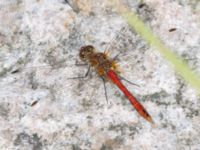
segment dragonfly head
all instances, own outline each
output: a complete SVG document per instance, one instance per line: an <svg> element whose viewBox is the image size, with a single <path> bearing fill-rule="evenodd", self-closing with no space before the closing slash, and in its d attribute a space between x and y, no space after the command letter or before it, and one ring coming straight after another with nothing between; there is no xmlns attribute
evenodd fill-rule
<svg viewBox="0 0 200 150"><path fill-rule="evenodd" d="M81 47L79 55L80 57L83 61L87 61L90 57L93 53L94 55L95 49L93 46L89 45Z"/></svg>

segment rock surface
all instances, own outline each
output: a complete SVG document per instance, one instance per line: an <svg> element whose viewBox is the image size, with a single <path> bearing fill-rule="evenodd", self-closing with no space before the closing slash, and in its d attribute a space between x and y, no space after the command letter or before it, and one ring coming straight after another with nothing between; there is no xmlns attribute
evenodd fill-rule
<svg viewBox="0 0 200 150"><path fill-rule="evenodd" d="M45 149L52 150L144 150L200 150L200 100L196 91L191 87L178 75L174 71L172 65L163 58L155 49L150 47L135 31L131 29L110 4L109 1L91 0L74 1L54 0L19 0L11 1L1 0L0 5L0 150L7 150L19 149L24 150L41 150ZM137 0L133 2L129 0L127 4L140 15L142 19L164 42L168 46L181 56L186 59L191 67L200 72L200 2L196 0L145 0L141 1ZM107 103L104 94L104 89L102 81L93 70L87 79L71 80L67 78L83 75L87 71L87 67L74 65L80 62L78 55L80 47L87 44L93 45L102 52L109 47L112 57L119 54L118 60L122 70L122 76L139 85L139 87L125 83L130 90L141 102L152 116L156 124L156 128L152 126L142 118L138 114L121 92L111 83L106 83L109 102Z"/></svg>

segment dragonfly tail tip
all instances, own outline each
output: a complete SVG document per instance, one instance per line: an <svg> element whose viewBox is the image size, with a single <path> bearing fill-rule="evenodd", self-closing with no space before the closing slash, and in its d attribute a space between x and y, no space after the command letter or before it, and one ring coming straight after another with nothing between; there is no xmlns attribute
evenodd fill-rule
<svg viewBox="0 0 200 150"><path fill-rule="evenodd" d="M156 125L152 118L150 116L147 118L145 119L153 125L153 126L157 126Z"/></svg>

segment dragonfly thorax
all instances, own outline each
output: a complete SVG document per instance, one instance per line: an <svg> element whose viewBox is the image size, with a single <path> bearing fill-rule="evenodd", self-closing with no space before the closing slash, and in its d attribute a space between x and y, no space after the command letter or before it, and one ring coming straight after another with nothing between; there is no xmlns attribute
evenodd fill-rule
<svg viewBox="0 0 200 150"><path fill-rule="evenodd" d="M116 65L115 61L110 59L104 51L104 53L98 52L96 52L95 48L93 46L89 45L81 47L79 55L81 59L81 60L85 61L88 65L90 65L95 68L99 75L102 76L106 76L106 74L109 70L113 70L117 71Z"/></svg>

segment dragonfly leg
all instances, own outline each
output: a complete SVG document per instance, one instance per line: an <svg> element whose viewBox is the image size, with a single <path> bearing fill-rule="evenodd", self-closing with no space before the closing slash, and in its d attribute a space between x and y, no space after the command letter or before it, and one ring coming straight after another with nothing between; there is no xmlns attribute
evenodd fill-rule
<svg viewBox="0 0 200 150"><path fill-rule="evenodd" d="M88 75L90 71L90 66L89 66L87 71L85 75L84 76L80 76L71 78L66 78L69 79L75 79L86 78Z"/></svg>
<svg viewBox="0 0 200 150"><path fill-rule="evenodd" d="M111 59L114 61L118 60L118 58L121 53L120 51L119 53Z"/></svg>
<svg viewBox="0 0 200 150"><path fill-rule="evenodd" d="M106 100L108 104L108 100L107 91L105 79L102 77L101 77L103 81L104 89Z"/></svg>
<svg viewBox="0 0 200 150"><path fill-rule="evenodd" d="M139 85L132 82L123 77L119 75L120 79L125 81L130 84L133 85L140 87Z"/></svg>
<svg viewBox="0 0 200 150"><path fill-rule="evenodd" d="M86 64L81 63L83 64L79 63L76 62L75 65L78 66L85 66L89 65L85 63Z"/></svg>

